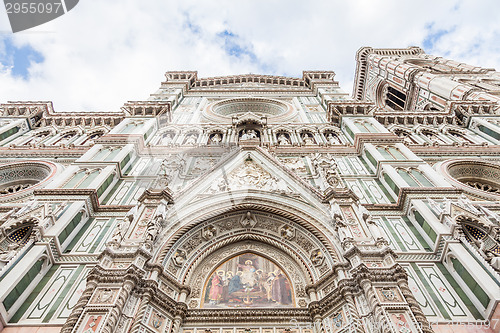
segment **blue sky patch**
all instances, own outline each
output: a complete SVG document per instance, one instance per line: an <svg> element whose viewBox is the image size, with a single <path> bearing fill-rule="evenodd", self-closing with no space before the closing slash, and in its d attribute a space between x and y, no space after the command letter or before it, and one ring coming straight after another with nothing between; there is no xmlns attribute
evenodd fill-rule
<svg viewBox="0 0 500 333"><path fill-rule="evenodd" d="M34 49L29 45L23 45L22 47L18 47L14 45L11 38L4 38L0 43L3 43L3 47L0 48L0 63L4 66L10 68L12 76L16 77L20 77L27 80L29 75L29 69L32 63L40 63L44 61L43 55Z"/></svg>
<svg viewBox="0 0 500 333"><path fill-rule="evenodd" d="M237 35L228 30L224 30L223 32L217 34L217 38L218 37L224 41L223 47L225 51L228 55L233 56L237 58L248 57L251 62L257 62L257 57L247 46L243 45L241 38Z"/></svg>
<svg viewBox="0 0 500 333"><path fill-rule="evenodd" d="M429 50L433 49L435 44L438 43L441 38L446 35L454 31L456 27L454 27L448 30L444 29L442 29L434 30L434 24L432 23L426 27L428 31L428 33L425 37L422 43L423 48L427 50Z"/></svg>

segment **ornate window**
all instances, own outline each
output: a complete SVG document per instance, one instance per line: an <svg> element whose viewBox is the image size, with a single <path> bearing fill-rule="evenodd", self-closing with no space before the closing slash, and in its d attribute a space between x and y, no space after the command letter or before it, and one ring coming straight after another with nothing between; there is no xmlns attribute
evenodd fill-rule
<svg viewBox="0 0 500 333"><path fill-rule="evenodd" d="M497 200L500 198L500 165L483 161L473 160L453 160L442 163L440 167L441 171L450 182L455 186L462 189L467 192L482 197Z"/></svg>
<svg viewBox="0 0 500 333"><path fill-rule="evenodd" d="M467 185L486 192L496 193L500 193L500 187L496 184L487 183L483 181L465 181L464 183Z"/></svg>
<svg viewBox="0 0 500 333"><path fill-rule="evenodd" d="M56 167L52 163L31 161L30 162L26 162L7 164L0 167L0 196L11 195L18 193L23 193L30 194L30 189L44 182L55 173Z"/></svg>
<svg viewBox="0 0 500 333"><path fill-rule="evenodd" d="M145 122L141 121L133 121L129 123L122 129L121 133L124 134L129 134L133 132L138 126L143 124Z"/></svg>
<svg viewBox="0 0 500 333"><path fill-rule="evenodd" d="M396 111L400 111L404 110L406 101L406 94L390 86L387 86L387 88L385 92L385 105Z"/></svg>
<svg viewBox="0 0 500 333"><path fill-rule="evenodd" d="M283 122L288 119L291 119L297 112L295 108L289 103L276 100L261 98L237 98L220 101L211 104L206 108L204 110L204 115L216 123L223 121L227 121L234 117L239 118L247 114L251 114L255 116L259 119L263 117L271 119L275 122Z"/></svg>
<svg viewBox="0 0 500 333"><path fill-rule="evenodd" d="M109 161L113 159L120 152L120 148L118 147L105 147L107 148L102 148L93 158L94 161Z"/></svg>

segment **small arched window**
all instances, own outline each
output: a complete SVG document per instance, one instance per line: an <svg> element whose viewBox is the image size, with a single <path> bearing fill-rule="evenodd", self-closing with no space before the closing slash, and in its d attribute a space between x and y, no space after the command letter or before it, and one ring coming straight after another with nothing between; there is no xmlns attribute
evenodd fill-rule
<svg viewBox="0 0 500 333"><path fill-rule="evenodd" d="M377 147L377 151L386 159L391 160L403 160L407 158L400 152L398 148L390 146L386 147Z"/></svg>
<svg viewBox="0 0 500 333"><path fill-rule="evenodd" d="M424 174L420 171L414 168L406 169L400 168L397 170L399 175L407 182L410 187L433 187L434 185L426 178Z"/></svg>
<svg viewBox="0 0 500 333"><path fill-rule="evenodd" d="M357 128L363 133L374 133L378 132L376 128L374 127L370 121L364 120L356 120L354 122Z"/></svg>

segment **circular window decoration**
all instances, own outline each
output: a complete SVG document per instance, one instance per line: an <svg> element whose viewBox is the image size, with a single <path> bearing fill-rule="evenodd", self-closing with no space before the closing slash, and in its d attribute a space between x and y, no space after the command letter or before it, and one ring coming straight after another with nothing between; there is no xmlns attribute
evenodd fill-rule
<svg viewBox="0 0 500 333"><path fill-rule="evenodd" d="M28 161L22 162L5 164L0 166L0 201L8 201L20 198L29 195L37 188L48 182L50 178L54 176L57 170L57 166L53 163L42 161Z"/></svg>
<svg viewBox="0 0 500 333"><path fill-rule="evenodd" d="M500 199L500 165L479 160L450 160L442 163L440 167L442 172L448 180L456 187L460 188L469 193L484 198L492 199L496 200Z"/></svg>
<svg viewBox="0 0 500 333"><path fill-rule="evenodd" d="M247 113L252 113L258 116L269 118L276 121L285 119L295 115L293 107L288 103L276 100L261 98L256 98L250 97L248 98L238 98L220 101L208 105L205 111L206 116L213 119L226 120L243 115Z"/></svg>

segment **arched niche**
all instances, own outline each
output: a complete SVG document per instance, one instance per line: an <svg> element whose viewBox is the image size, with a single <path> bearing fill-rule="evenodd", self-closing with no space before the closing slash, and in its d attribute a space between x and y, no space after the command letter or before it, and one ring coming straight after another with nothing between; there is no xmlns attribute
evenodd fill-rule
<svg viewBox="0 0 500 333"><path fill-rule="evenodd" d="M182 282L192 288L187 303L190 308L262 308L305 307L310 301L306 293L305 288L309 281L303 266L289 255L279 248L256 240L231 243L213 252L198 263L191 274ZM273 296L273 287L270 288L269 301L266 287L261 292L258 286L251 288L245 288L244 284L248 285L249 275L243 277L243 272L247 269L243 267L238 271L237 263L242 257L244 266L254 266L255 272L263 267L258 266L268 262L266 280L272 277L271 285L277 282L270 274L271 266L274 274L278 274L278 270L282 275L282 287L286 289L277 293L275 288ZM213 283L214 274L218 273L224 266L226 271L228 263L230 268L234 264L233 274L241 274L239 289L229 291L229 282L226 288L222 288L221 298L225 301L215 302L210 302L210 296L209 284ZM252 258L260 260L256 266ZM252 265L246 265L248 260L252 261ZM286 285L288 284L288 292Z"/></svg>
<svg viewBox="0 0 500 333"><path fill-rule="evenodd" d="M217 266L207 276L203 285L200 301L200 308L256 308L295 307L295 294L292 281L284 268L264 255L249 251L237 254Z"/></svg>

